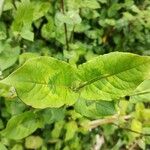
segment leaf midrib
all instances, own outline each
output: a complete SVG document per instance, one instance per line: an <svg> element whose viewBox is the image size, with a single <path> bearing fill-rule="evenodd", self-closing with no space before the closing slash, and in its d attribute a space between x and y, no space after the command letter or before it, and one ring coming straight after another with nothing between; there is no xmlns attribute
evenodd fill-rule
<svg viewBox="0 0 150 150"><path fill-rule="evenodd" d="M137 65L132 67L119 72L113 74L109 74L108 76L108 74L99 76L92 79L88 81L84 82L79 86L76 88L75 87L75 91L78 91L86 86L87 86L102 79L107 78L112 76L117 75L126 71L129 71L130 70L138 67L148 63L150 62L150 60L149 60L145 62L140 64L137 66Z"/></svg>

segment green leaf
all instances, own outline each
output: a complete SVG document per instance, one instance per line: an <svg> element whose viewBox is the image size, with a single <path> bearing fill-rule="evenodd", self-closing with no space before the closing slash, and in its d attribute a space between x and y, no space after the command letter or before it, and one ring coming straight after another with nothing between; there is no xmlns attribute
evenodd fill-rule
<svg viewBox="0 0 150 150"><path fill-rule="evenodd" d="M144 127L142 131L143 131L144 134L150 134L150 127ZM145 136L145 143L149 145L150 145L150 136Z"/></svg>
<svg viewBox="0 0 150 150"><path fill-rule="evenodd" d="M43 139L41 137L37 136L30 136L26 138L25 143L25 147L28 149L37 149L41 147L43 143Z"/></svg>
<svg viewBox="0 0 150 150"><path fill-rule="evenodd" d="M28 60L35 57L39 57L39 54L37 53L33 53L28 52L21 54L19 57L19 64L21 65L27 61Z"/></svg>
<svg viewBox="0 0 150 150"><path fill-rule="evenodd" d="M99 115L104 116L114 115L116 113L115 104L113 101L109 102L110 101L99 101L101 102L97 102L96 105L97 113L98 111Z"/></svg>
<svg viewBox="0 0 150 150"><path fill-rule="evenodd" d="M33 20L36 20L42 17L47 13L50 8L51 4L50 6L51 3L49 2L35 1L31 4L34 6Z"/></svg>
<svg viewBox="0 0 150 150"><path fill-rule="evenodd" d="M23 27L20 33L21 37L25 39L30 41L34 41L34 33L29 30L28 28L24 27Z"/></svg>
<svg viewBox="0 0 150 150"><path fill-rule="evenodd" d="M65 104L69 105L73 104L76 100L78 96L78 94L71 90L71 86L75 80L75 69L68 64L50 57L42 56L44 57L39 57L31 59L25 62L23 66L18 69L6 78L0 82L2 82L15 87L18 97L26 104L31 106L35 108L58 107L59 107Z"/></svg>
<svg viewBox="0 0 150 150"><path fill-rule="evenodd" d="M21 113L27 108L25 104L23 102L16 98L12 99L14 100L9 100L5 101L5 104L7 112L12 115L16 115Z"/></svg>
<svg viewBox="0 0 150 150"><path fill-rule="evenodd" d="M147 121L150 127L150 121L149 123L150 119L150 109L142 109L141 111L141 115L142 119Z"/></svg>
<svg viewBox="0 0 150 150"><path fill-rule="evenodd" d="M7 149L4 144L0 142L0 150L7 150Z"/></svg>
<svg viewBox="0 0 150 150"><path fill-rule="evenodd" d="M43 31L41 33L44 38L49 39L55 36L55 32L54 19L51 17L48 18L48 23L44 24L41 31Z"/></svg>
<svg viewBox="0 0 150 150"><path fill-rule="evenodd" d="M54 126L54 128L51 132L52 139L53 138L58 139L60 137L62 130L63 126L64 128L64 122L65 124L64 120L60 120L62 121L57 121Z"/></svg>
<svg viewBox="0 0 150 150"><path fill-rule="evenodd" d="M6 29L6 27L4 23L2 22L0 22L0 40L3 40L7 38Z"/></svg>
<svg viewBox="0 0 150 150"><path fill-rule="evenodd" d="M86 116L86 117L94 119L101 118L103 117L112 115L116 113L115 104L113 101L109 102L110 101L92 101L81 99L79 99L75 104L75 109L76 111L84 116Z"/></svg>
<svg viewBox="0 0 150 150"><path fill-rule="evenodd" d="M120 8L121 10L121 4L116 3L114 2L108 10L108 16L111 17L115 16L117 13Z"/></svg>
<svg viewBox="0 0 150 150"><path fill-rule="evenodd" d="M131 123L131 130L133 130L133 131L142 133L142 123L139 121L135 119L133 119ZM139 137L141 135L133 132L132 131L132 135L135 137Z"/></svg>
<svg viewBox="0 0 150 150"><path fill-rule="evenodd" d="M2 71L8 68L14 64L18 58L19 57L20 49L17 45L17 47L10 47L12 46L8 43L7 42L3 44L3 43L0 42L1 51L2 51L0 54L0 70L2 70Z"/></svg>
<svg viewBox="0 0 150 150"><path fill-rule="evenodd" d="M79 14L79 11L77 10L71 10L65 13L65 14L58 12L55 17L55 23L60 26L61 25L63 25L65 23L69 25L74 25L82 23L81 22L81 18Z"/></svg>
<svg viewBox="0 0 150 150"><path fill-rule="evenodd" d="M83 115L84 116L88 117L89 118L95 119L100 117L100 116L97 111L96 106L96 102L94 101L87 101L83 99L79 99L75 104L75 111Z"/></svg>
<svg viewBox="0 0 150 150"><path fill-rule="evenodd" d="M23 150L23 146L20 144L15 144L12 149L13 150Z"/></svg>
<svg viewBox="0 0 150 150"><path fill-rule="evenodd" d="M39 112L39 116L43 117L43 123L46 124L51 124L51 123L59 121L64 120L65 114L65 109L63 108L49 108L45 109Z"/></svg>
<svg viewBox="0 0 150 150"><path fill-rule="evenodd" d="M78 70L79 70L78 75L80 79L81 84L76 88L76 91L80 91L80 96L85 99L90 100L107 100L120 99L121 97L125 97L126 95L130 95L137 87L142 82L150 77L150 58L146 56L141 56L133 54L128 53L124 53L114 52L115 53L106 54L98 57L88 62L81 65L79 65Z"/></svg>
<svg viewBox="0 0 150 150"><path fill-rule="evenodd" d="M22 35L21 36L21 37L28 40L33 41L33 33L31 31L31 26L33 19L34 7L32 3L31 4L30 0L22 0L22 1L18 3L16 12L15 13L14 20L12 24L12 29L14 36Z"/></svg>
<svg viewBox="0 0 150 150"><path fill-rule="evenodd" d="M16 96L16 94L14 90L14 88L2 83L0 83L0 96L5 97L11 98Z"/></svg>
<svg viewBox="0 0 150 150"><path fill-rule="evenodd" d="M6 128L0 132L1 135L6 137L6 138L18 140L19 139L21 139L29 135L34 132L37 128L39 128L41 123L40 122L37 118L36 114L35 114L32 112L28 111L28 112L23 113L15 116L10 119L7 124Z"/></svg>
<svg viewBox="0 0 150 150"><path fill-rule="evenodd" d="M68 122L66 125L66 129L67 131L65 137L65 141L71 140L74 136L78 129L77 124L75 121L70 121L72 122Z"/></svg>
<svg viewBox="0 0 150 150"><path fill-rule="evenodd" d="M96 1L98 0L91 0L93 1L89 0L83 0L81 4L81 8L82 7L93 9L97 9L100 8L100 4Z"/></svg>
<svg viewBox="0 0 150 150"><path fill-rule="evenodd" d="M130 101L134 103L141 101L142 102L150 102L150 80L146 80L140 84L130 97Z"/></svg>

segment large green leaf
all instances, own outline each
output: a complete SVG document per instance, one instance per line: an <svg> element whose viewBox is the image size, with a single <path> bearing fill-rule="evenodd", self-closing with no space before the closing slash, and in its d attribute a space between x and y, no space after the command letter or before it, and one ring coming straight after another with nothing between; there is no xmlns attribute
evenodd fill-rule
<svg viewBox="0 0 150 150"><path fill-rule="evenodd" d="M29 135L34 132L37 128L41 127L41 122L37 117L37 115L32 112L28 111L30 112L27 112L17 115L13 117L9 120L5 129L0 132L1 135L8 138L18 140L16 139L21 139Z"/></svg>
<svg viewBox="0 0 150 150"><path fill-rule="evenodd" d="M23 66L18 69L1 82L15 87L18 97L26 104L36 108L59 107L65 104L71 105L77 100L79 93L82 98L89 100L108 100L119 99L128 95L131 95L140 83L149 78L150 72L150 58L145 56L141 56L133 54L127 53L120 53L116 52L101 56L100 56L86 63L79 66L78 71L70 65L66 63L50 57L38 57L30 59L23 64Z"/></svg>
<svg viewBox="0 0 150 150"><path fill-rule="evenodd" d="M81 83L77 89L76 87L76 91L80 91L80 96L88 100L109 100L118 99L127 95L129 95L136 89L139 84L150 77L150 57L135 55L136 54L124 53L115 52L113 53L112 53L100 56L88 62L81 65L79 65L79 72L78 74L81 81Z"/></svg>
<svg viewBox="0 0 150 150"><path fill-rule="evenodd" d="M15 87L18 97L25 103L35 108L57 107L59 107L65 104L69 105L74 103L77 98L78 94L71 90L71 86L74 81L75 81L75 77L74 68L73 68L68 64L50 57L39 57L31 59L30 59L24 63L24 65L14 72L9 76L2 81L0 81L4 83Z"/></svg>

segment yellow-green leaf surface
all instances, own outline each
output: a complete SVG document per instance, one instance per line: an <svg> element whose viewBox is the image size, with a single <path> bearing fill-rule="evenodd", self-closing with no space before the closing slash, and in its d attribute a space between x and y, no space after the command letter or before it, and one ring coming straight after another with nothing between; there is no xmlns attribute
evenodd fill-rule
<svg viewBox="0 0 150 150"><path fill-rule="evenodd" d="M130 98L130 101L133 102L141 101L144 102L150 102L150 80L145 80L145 81L141 83L133 93Z"/></svg>
<svg viewBox="0 0 150 150"><path fill-rule="evenodd" d="M79 72L78 74L80 79L81 85L75 90L80 91L82 97L86 99L95 100L101 99L106 100L118 99L125 96L130 94L136 89L139 84L150 77L150 57L145 56L141 56L129 53L113 52L115 53L106 54L98 57L90 61L79 66Z"/></svg>
<svg viewBox="0 0 150 150"><path fill-rule="evenodd" d="M1 135L8 138L13 139L21 139L29 135L34 132L37 128L41 127L40 119L39 121L36 117L36 113L35 115L34 113L29 111L30 112L27 112L17 115L13 117L9 120L5 129L0 132Z"/></svg>
<svg viewBox="0 0 150 150"><path fill-rule="evenodd" d="M77 94L70 89L71 85L75 80L75 76L74 69L68 64L62 61L49 57L44 56L42 57L34 58L29 60L24 63L22 67L21 67L6 78L2 81L3 83L8 84L15 87L18 97L26 104L31 106L35 108L58 107L59 107L65 104L69 105L74 103L77 98Z"/></svg>
<svg viewBox="0 0 150 150"><path fill-rule="evenodd" d="M133 54L127 53L116 52L100 56L86 63L79 65L78 70L73 67L69 64L59 60L50 57L44 56L34 58L27 61L18 69L6 78L0 82L14 87L19 98L26 104L31 106L35 108L59 107L65 104L67 105L71 105L75 103L79 96L84 99L89 100L110 100L119 99L127 95L132 95L134 91L144 80L149 79L150 75L150 57L146 56L141 56Z"/></svg>

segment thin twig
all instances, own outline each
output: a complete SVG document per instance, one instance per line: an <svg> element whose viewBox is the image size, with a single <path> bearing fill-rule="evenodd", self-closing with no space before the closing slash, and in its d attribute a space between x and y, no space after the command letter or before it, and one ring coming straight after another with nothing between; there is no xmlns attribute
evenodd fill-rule
<svg viewBox="0 0 150 150"><path fill-rule="evenodd" d="M74 24L73 29L71 32L70 38L69 39L70 44L71 43L73 39L75 27L75 26Z"/></svg>
<svg viewBox="0 0 150 150"><path fill-rule="evenodd" d="M66 49L69 50L68 34L67 25L68 24L64 23L64 27L65 35L66 45ZM64 0L61 0L61 9L63 14L65 14L64 4Z"/></svg>
<svg viewBox="0 0 150 150"><path fill-rule="evenodd" d="M0 17L1 15L3 10L4 0L0 0Z"/></svg>
<svg viewBox="0 0 150 150"><path fill-rule="evenodd" d="M146 133L139 132L131 129L130 128L122 127L121 126L114 123L111 123L121 129L126 130L130 132L132 132L138 134L142 136L150 136L150 134Z"/></svg>
<svg viewBox="0 0 150 150"><path fill-rule="evenodd" d="M97 127L101 125L107 124L111 124L119 120L120 119L127 120L131 118L131 115L124 116L120 117L117 115L115 115L107 118L95 120L90 122L89 124L89 128L92 129Z"/></svg>
<svg viewBox="0 0 150 150"><path fill-rule="evenodd" d="M150 134L140 132L130 129L131 128L122 127L119 125L115 123L117 121L121 119L122 121L122 119L126 121L127 120L131 119L133 117L129 115L125 116L122 116L120 117L116 115L114 115L114 116L102 119L95 120L90 122L89 124L89 128L90 130L95 128L101 125L107 124L111 124L116 126L121 129L131 132L138 134L142 136L150 136Z"/></svg>
<svg viewBox="0 0 150 150"><path fill-rule="evenodd" d="M15 0L13 0L12 3L15 9L17 10L16 3L15 5Z"/></svg>

